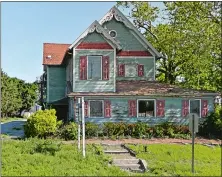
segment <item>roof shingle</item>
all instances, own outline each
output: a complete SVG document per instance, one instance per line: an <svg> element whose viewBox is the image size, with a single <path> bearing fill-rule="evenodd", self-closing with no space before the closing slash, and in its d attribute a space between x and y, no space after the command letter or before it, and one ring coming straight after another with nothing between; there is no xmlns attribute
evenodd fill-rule
<svg viewBox="0 0 222 177"><path fill-rule="evenodd" d="M71 96L82 96L86 95L99 96L150 96L154 95L165 96L200 96L208 94L211 95L217 95L219 94L213 91L198 90L183 88L177 86L164 83L160 83L156 81L116 81L116 92L73 92L68 95Z"/></svg>
<svg viewBox="0 0 222 177"><path fill-rule="evenodd" d="M68 47L72 44L65 44L49 43L44 43L43 46L43 65L60 65L62 62L65 54L68 49ZM47 56L51 56L51 59L47 58Z"/></svg>

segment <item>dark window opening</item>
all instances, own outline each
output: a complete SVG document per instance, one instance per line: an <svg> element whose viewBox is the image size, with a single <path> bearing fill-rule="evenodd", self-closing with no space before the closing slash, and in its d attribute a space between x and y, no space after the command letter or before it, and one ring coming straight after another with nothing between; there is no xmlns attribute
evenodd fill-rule
<svg viewBox="0 0 222 177"><path fill-rule="evenodd" d="M139 108L138 113L138 117L147 117L154 116L154 100L141 100L139 101L138 102L138 110Z"/></svg>

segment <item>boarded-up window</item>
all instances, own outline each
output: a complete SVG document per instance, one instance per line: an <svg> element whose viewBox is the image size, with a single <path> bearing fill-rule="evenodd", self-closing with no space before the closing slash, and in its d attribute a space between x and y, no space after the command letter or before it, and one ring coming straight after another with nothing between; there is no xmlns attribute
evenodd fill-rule
<svg viewBox="0 0 222 177"><path fill-rule="evenodd" d="M159 117L164 117L165 113L165 100L157 100L156 103L156 116Z"/></svg>
<svg viewBox="0 0 222 177"><path fill-rule="evenodd" d="M103 69L102 67L103 71L103 80L109 80L109 56L103 56L103 60L102 58L103 62Z"/></svg>
<svg viewBox="0 0 222 177"><path fill-rule="evenodd" d="M101 56L88 56L88 79L91 80L101 80Z"/></svg>
<svg viewBox="0 0 222 177"><path fill-rule="evenodd" d="M189 113L189 100L182 100L182 117L186 117Z"/></svg>
<svg viewBox="0 0 222 177"><path fill-rule="evenodd" d="M80 80L86 80L87 78L87 57L85 56L80 56L80 63L79 67L80 65L79 72L80 70L79 76L80 74Z"/></svg>
<svg viewBox="0 0 222 177"><path fill-rule="evenodd" d="M139 100L138 103L138 117L153 117L154 115L155 109L154 104L154 100Z"/></svg>
<svg viewBox="0 0 222 177"><path fill-rule="evenodd" d="M90 117L103 117L103 102L101 101L90 101Z"/></svg>
<svg viewBox="0 0 222 177"><path fill-rule="evenodd" d="M105 114L104 117L109 118L111 117L111 102L108 100L104 101Z"/></svg>
<svg viewBox="0 0 222 177"><path fill-rule="evenodd" d="M206 117L208 113L208 101L206 100L202 100L202 106L201 117Z"/></svg>
<svg viewBox="0 0 222 177"><path fill-rule="evenodd" d="M128 111L129 117L136 117L136 100L129 100L128 103Z"/></svg>
<svg viewBox="0 0 222 177"><path fill-rule="evenodd" d="M138 75L139 77L143 77L144 75L144 65L138 64L138 69L137 67L138 71Z"/></svg>
<svg viewBox="0 0 222 177"><path fill-rule="evenodd" d="M125 76L125 64L119 64L118 67L118 76L123 77Z"/></svg>

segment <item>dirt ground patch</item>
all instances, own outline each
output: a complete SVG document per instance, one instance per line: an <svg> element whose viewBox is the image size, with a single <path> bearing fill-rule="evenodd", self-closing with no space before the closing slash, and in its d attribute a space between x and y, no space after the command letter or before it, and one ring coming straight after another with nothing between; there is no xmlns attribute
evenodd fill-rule
<svg viewBox="0 0 222 177"><path fill-rule="evenodd" d="M86 143L89 144L95 143L112 144L181 144L192 143L192 139L179 139L161 138L143 139L135 139L131 138L133 139L126 139L116 140L104 139L106 140L98 139L86 139ZM195 138L195 143L198 144L206 144L221 145L221 140L217 139L211 139ZM67 141L63 143L65 143L70 144L68 143L73 143L73 141Z"/></svg>

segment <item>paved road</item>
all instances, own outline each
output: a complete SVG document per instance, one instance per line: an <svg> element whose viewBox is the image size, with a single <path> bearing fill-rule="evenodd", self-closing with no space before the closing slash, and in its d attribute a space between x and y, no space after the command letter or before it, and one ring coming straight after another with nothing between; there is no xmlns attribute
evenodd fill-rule
<svg viewBox="0 0 222 177"><path fill-rule="evenodd" d="M3 123L1 123L1 134L6 134L12 138L23 137L24 135L24 130L23 126L26 122L26 119L20 119L22 120L17 120L9 122Z"/></svg>

